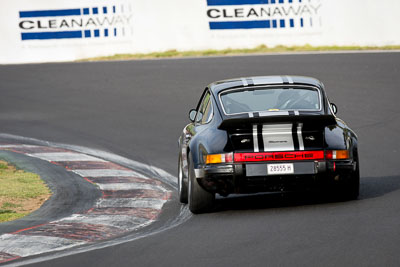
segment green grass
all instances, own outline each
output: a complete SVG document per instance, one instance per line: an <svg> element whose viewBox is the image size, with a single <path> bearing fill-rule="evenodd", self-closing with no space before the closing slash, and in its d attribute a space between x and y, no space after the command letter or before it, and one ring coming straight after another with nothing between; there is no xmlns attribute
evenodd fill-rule
<svg viewBox="0 0 400 267"><path fill-rule="evenodd" d="M0 161L0 222L14 220L25 216L40 207L46 199L48 199L51 194L50 190L37 174L26 172L22 170L19 170L3 161Z"/></svg>
<svg viewBox="0 0 400 267"><path fill-rule="evenodd" d="M8 202L4 202L6 203L3 203L2 208L15 208L22 207L22 205Z"/></svg>
<svg viewBox="0 0 400 267"><path fill-rule="evenodd" d="M9 210L5 210L8 212L0 213L0 223L3 222L12 221L23 217L29 214L30 213L16 213L16 212Z"/></svg>
<svg viewBox="0 0 400 267"><path fill-rule="evenodd" d="M4 163L0 162L0 169L7 169L7 164L2 164Z"/></svg>
<svg viewBox="0 0 400 267"><path fill-rule="evenodd" d="M268 47L265 45L261 45L254 48L244 49L235 49L213 50L191 51L184 51L170 50L162 52L158 52L143 54L117 54L112 56L98 57L81 60L79 61L120 60L147 59L162 58L192 57L220 56L227 55L259 54L268 53L298 52L327 51L351 51L374 50L400 50L400 45L392 46L317 46L312 46L308 45L300 46L282 46Z"/></svg>

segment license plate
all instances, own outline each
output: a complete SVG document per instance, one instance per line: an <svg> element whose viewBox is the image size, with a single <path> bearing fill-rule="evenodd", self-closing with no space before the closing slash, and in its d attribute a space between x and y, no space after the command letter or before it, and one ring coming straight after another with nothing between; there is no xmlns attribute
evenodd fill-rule
<svg viewBox="0 0 400 267"><path fill-rule="evenodd" d="M268 164L267 166L267 170L269 175L280 174L293 174L294 172L294 168L293 163L288 163L284 164Z"/></svg>

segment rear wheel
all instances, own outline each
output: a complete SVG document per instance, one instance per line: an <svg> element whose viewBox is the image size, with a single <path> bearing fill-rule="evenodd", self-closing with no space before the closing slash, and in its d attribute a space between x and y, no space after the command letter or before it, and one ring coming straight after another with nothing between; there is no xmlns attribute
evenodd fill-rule
<svg viewBox="0 0 400 267"><path fill-rule="evenodd" d="M183 168L183 166L182 157L180 153L178 163L178 187L179 201L182 203L188 203L188 179L185 174Z"/></svg>
<svg viewBox="0 0 400 267"><path fill-rule="evenodd" d="M189 153L188 157L189 183L188 189L188 194L189 208L191 212L197 214L206 212L210 211L213 206L215 199L215 194L205 191L199 184L196 179L195 174L192 158Z"/></svg>

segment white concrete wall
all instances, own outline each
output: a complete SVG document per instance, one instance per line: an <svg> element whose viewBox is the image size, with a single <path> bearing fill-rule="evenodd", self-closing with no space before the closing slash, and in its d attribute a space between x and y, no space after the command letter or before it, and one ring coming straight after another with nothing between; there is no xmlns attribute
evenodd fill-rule
<svg viewBox="0 0 400 267"><path fill-rule="evenodd" d="M72 0L66 1L34 0L2 0L0 11L0 64L65 61L124 53L143 53L173 49L184 50L239 48L248 48L263 44L270 46L283 45L354 45L367 46L400 45L400 1L395 0L231 0L236 5L214 5L228 0L116 0L112 1L100 0ZM47 34L62 31L70 31L76 38L54 39L54 35L47 35L47 39L34 39ZM55 10L63 10L67 12L80 12L80 14L55 16ZM246 29L212 29L212 27L231 26L250 27ZM240 4L244 1L253 1L253 4ZM25 13L29 11L51 11L46 13L41 12ZM85 31L90 31L90 37L85 37ZM85 8L89 8L89 14L84 14ZM98 13L94 14L93 8L98 8ZM103 7L107 8L107 13L103 13ZM99 36L94 36L97 29ZM107 29L109 36L104 36ZM251 28L257 25L262 28ZM114 36L114 28L118 32ZM274 29L274 19L277 23ZM286 23L281 25L281 19Z"/></svg>

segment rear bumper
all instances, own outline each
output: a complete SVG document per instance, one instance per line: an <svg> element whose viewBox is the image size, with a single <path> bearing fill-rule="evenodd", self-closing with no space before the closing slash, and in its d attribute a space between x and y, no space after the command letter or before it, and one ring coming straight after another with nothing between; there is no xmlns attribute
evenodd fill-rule
<svg viewBox="0 0 400 267"><path fill-rule="evenodd" d="M207 191L223 195L227 195L233 193L248 193L303 190L309 188L319 187L330 183L334 183L345 179L356 170L356 162L349 160L337 160L335 161L315 161L275 162L267 163L263 162L259 163L248 163L212 164L196 170L196 177L200 185ZM267 175L268 164L278 164L281 163L292 163L294 167L294 174Z"/></svg>

